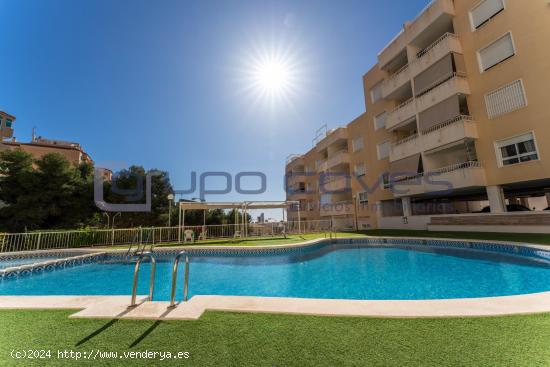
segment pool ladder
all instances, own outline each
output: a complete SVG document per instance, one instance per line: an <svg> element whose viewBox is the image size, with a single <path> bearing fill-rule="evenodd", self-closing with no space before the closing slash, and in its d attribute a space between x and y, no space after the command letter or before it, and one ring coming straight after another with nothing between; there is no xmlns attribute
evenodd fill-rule
<svg viewBox="0 0 550 367"><path fill-rule="evenodd" d="M171 298L169 307L175 307L175 297L177 278L177 272L180 260L181 257L185 256L184 284L183 293L183 301L187 303L188 297L188 292L189 270L189 254L186 250L179 252L175 259L173 265L172 277Z"/></svg>
<svg viewBox="0 0 550 367"><path fill-rule="evenodd" d="M153 300L154 286L155 277L156 269L156 260L154 254L151 252L143 252L138 257L134 271L133 283L131 301L130 307L136 307L136 300L138 277L141 264L144 259L149 258L151 262L151 275L150 280L149 295L147 300L151 301Z"/></svg>

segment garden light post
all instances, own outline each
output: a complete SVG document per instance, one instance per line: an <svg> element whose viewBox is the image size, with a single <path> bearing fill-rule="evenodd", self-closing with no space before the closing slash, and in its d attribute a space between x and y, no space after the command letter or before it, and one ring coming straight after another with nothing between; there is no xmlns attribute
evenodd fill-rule
<svg viewBox="0 0 550 367"><path fill-rule="evenodd" d="M169 194L167 197L169 206L168 226L169 227L171 227L171 210L172 202L174 198L174 196L173 194Z"/></svg>

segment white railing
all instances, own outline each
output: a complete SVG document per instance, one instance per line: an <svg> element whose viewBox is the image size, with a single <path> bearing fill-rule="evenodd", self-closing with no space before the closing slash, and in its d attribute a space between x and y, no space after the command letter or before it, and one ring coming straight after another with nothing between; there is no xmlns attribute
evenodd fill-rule
<svg viewBox="0 0 550 367"><path fill-rule="evenodd" d="M414 101L414 97L411 98L403 102L396 107L391 111L387 114L389 115L393 114L404 108L410 104Z"/></svg>
<svg viewBox="0 0 550 367"><path fill-rule="evenodd" d="M459 163L444 167L429 171L431 172L429 173L447 173L455 171L462 169L475 168L481 168L483 167L481 162L477 161L469 161L465 162Z"/></svg>
<svg viewBox="0 0 550 367"><path fill-rule="evenodd" d="M62 231L52 231L21 233L0 233L0 253L8 252L76 248L107 246L123 246L133 244L151 245L182 242L184 231L192 230L196 240L204 240L234 238L236 234L245 237L279 236L285 234L290 234L324 232L330 231L331 225L330 221L325 220L311 221L295 221L264 223L249 223L244 226L231 224L217 225L173 227L143 227L124 229L101 229Z"/></svg>
<svg viewBox="0 0 550 367"><path fill-rule="evenodd" d="M459 122L472 122L474 121L472 117L467 115L460 115L456 117L433 126L427 129L422 131L423 135L431 133L439 130Z"/></svg>
<svg viewBox="0 0 550 367"><path fill-rule="evenodd" d="M435 81L427 87L421 92L416 95L416 99L420 99L425 95L443 86L448 82L459 78L465 78L467 74L460 72L453 72L443 76Z"/></svg>
<svg viewBox="0 0 550 367"><path fill-rule="evenodd" d="M477 161L468 161L435 169L425 172L414 175L403 177L395 178L393 181L396 183L404 182L417 179L424 176L432 174L440 174L453 172L461 169L478 168L483 168L482 162Z"/></svg>
<svg viewBox="0 0 550 367"><path fill-rule="evenodd" d="M430 51L438 45L449 38L453 38L458 39L458 36L452 33L448 32L447 32L427 47L421 51L417 54L417 58L411 63L415 63L419 61Z"/></svg>
<svg viewBox="0 0 550 367"><path fill-rule="evenodd" d="M413 134L392 144L392 148L396 147L400 145L414 140L418 138L420 136L416 133L414 134Z"/></svg>
<svg viewBox="0 0 550 367"><path fill-rule="evenodd" d="M406 72L409 68L410 64L406 64L403 66L394 73L387 79L384 82L386 85L398 78L402 73Z"/></svg>

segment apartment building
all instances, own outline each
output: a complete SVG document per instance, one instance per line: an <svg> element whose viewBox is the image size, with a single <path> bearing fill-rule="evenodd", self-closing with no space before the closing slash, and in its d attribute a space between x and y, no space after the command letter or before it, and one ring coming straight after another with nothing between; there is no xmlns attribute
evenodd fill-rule
<svg viewBox="0 0 550 367"><path fill-rule="evenodd" d="M0 142L1 142L6 139L9 139L13 137L13 122L15 121L15 117L6 113L2 111L0 111Z"/></svg>
<svg viewBox="0 0 550 367"><path fill-rule="evenodd" d="M346 191L316 190L321 206L311 216L352 219L356 228L399 228L445 230L488 230L550 232L550 211L544 211L550 204L550 147L543 143L550 140L550 110L547 106L546 89L550 82L550 51L545 46L550 36L550 3L546 0L437 0L432 2L413 20L406 23L401 31L378 55L377 64L363 76L366 112L342 128L330 131L306 154L295 157L287 166L287 173L294 172L293 166L310 166L313 161L320 160L314 167L320 187L328 171L348 174L346 178L330 180L350 181ZM323 203L341 203L351 203L342 210L323 211ZM317 199L314 194L302 198L308 205ZM300 175L291 175L296 184L301 185ZM295 200L294 191L288 190L288 200Z"/></svg>
<svg viewBox="0 0 550 367"><path fill-rule="evenodd" d="M88 163L93 163L92 159L84 150L79 143L57 140L47 139L40 137L33 137L31 142L19 142L13 136L14 130L13 123L16 118L4 112L0 111L0 130L2 134L0 141L0 151L8 149L20 149L30 154L35 158L39 158L49 153L58 153L64 156L70 162L75 164Z"/></svg>

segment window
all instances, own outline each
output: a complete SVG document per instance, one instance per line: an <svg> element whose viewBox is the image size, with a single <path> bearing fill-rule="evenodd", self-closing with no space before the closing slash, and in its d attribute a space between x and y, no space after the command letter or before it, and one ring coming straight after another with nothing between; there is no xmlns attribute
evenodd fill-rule
<svg viewBox="0 0 550 367"><path fill-rule="evenodd" d="M358 194L358 200L360 204L364 204L368 203L368 192L361 192L359 193Z"/></svg>
<svg viewBox="0 0 550 367"><path fill-rule="evenodd" d="M9 119L6 119L6 127L10 128L12 127L12 123L13 121Z"/></svg>
<svg viewBox="0 0 550 367"><path fill-rule="evenodd" d="M481 72L486 71L508 59L515 55L515 49L511 32L507 34L492 43L488 46L478 51L478 56Z"/></svg>
<svg viewBox="0 0 550 367"><path fill-rule="evenodd" d="M356 152L362 150L364 146L363 139L362 137L358 137L352 140L352 148L353 152Z"/></svg>
<svg viewBox="0 0 550 367"><path fill-rule="evenodd" d="M388 141L385 142L378 145L377 146L378 159L381 160L389 157L389 155L390 145Z"/></svg>
<svg viewBox="0 0 550 367"><path fill-rule="evenodd" d="M385 128L387 115L387 112L385 112L376 116L375 117L375 130L382 129L380 128Z"/></svg>
<svg viewBox="0 0 550 367"><path fill-rule="evenodd" d="M382 83L379 83L371 89L371 97L372 103L376 103L378 101L382 98Z"/></svg>
<svg viewBox="0 0 550 367"><path fill-rule="evenodd" d="M489 21L498 14L503 11L505 7L504 0L483 0L475 7L470 11L470 16L471 24L473 29L477 29Z"/></svg>
<svg viewBox="0 0 550 367"><path fill-rule="evenodd" d="M492 119L524 107L527 106L527 102L523 85L522 80L518 80L489 93L485 96L485 100L488 117Z"/></svg>
<svg viewBox="0 0 550 367"><path fill-rule="evenodd" d="M530 161L539 159L535 142L534 133L529 133L516 137L500 141L496 143L497 149L500 156L500 162L501 166L506 166Z"/></svg>
<svg viewBox="0 0 550 367"><path fill-rule="evenodd" d="M363 176L366 174L366 170L365 165L364 163L357 163L359 164L355 164L354 171L355 175L359 177L359 176Z"/></svg>

